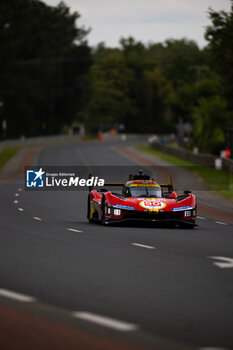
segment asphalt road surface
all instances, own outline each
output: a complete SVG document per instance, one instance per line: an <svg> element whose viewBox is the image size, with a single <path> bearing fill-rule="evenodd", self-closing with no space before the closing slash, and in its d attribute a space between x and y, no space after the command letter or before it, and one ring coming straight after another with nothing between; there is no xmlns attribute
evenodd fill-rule
<svg viewBox="0 0 233 350"><path fill-rule="evenodd" d="M96 224L89 224L86 219L87 191L24 191L24 178L0 184L0 350L34 348L41 343L49 344L50 349L59 347L54 338L60 342L61 348L71 349L74 344L76 349L179 349L233 349L233 225L202 217L198 219L199 227L192 230L185 229L138 226L103 226ZM135 163L116 151L111 143L90 142L73 145L54 146L43 149L38 156L37 163L41 165L83 165L91 168L93 165L120 166L135 166ZM122 169L120 181L126 178ZM46 332L47 338L43 339Z"/></svg>

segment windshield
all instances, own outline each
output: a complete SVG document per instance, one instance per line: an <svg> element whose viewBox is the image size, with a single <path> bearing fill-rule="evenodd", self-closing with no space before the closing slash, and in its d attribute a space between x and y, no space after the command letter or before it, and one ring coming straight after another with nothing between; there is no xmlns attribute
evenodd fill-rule
<svg viewBox="0 0 233 350"><path fill-rule="evenodd" d="M133 197L146 197L161 198L162 196L161 188L159 187L151 187L148 186L144 187L130 187L130 196Z"/></svg>

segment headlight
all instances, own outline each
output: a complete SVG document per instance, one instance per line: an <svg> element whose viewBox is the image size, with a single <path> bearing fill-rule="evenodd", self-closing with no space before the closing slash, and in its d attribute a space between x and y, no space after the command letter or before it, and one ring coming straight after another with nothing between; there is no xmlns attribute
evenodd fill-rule
<svg viewBox="0 0 233 350"><path fill-rule="evenodd" d="M113 208L112 206L108 206L107 210L107 214L109 215L120 216L121 214L121 209Z"/></svg>
<svg viewBox="0 0 233 350"><path fill-rule="evenodd" d="M117 216L121 215L121 210L119 209L114 209L113 214L113 215Z"/></svg>
<svg viewBox="0 0 233 350"><path fill-rule="evenodd" d="M186 211L184 211L184 216L187 217L191 217L192 215L192 211L190 210Z"/></svg>

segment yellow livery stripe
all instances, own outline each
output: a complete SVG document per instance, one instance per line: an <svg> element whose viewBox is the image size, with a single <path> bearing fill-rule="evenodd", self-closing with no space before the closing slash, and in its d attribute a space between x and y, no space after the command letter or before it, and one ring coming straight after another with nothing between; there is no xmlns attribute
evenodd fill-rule
<svg viewBox="0 0 233 350"><path fill-rule="evenodd" d="M159 187L159 185L155 184L131 184L130 187Z"/></svg>

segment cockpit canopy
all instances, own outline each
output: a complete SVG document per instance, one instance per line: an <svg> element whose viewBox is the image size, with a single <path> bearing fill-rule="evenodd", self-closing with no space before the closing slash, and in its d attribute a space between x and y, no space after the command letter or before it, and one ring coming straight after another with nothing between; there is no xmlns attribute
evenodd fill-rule
<svg viewBox="0 0 233 350"><path fill-rule="evenodd" d="M123 194L127 197L134 197L153 198L161 198L162 196L162 192L161 187L157 184L138 184L134 183L129 185L125 188L125 193Z"/></svg>

